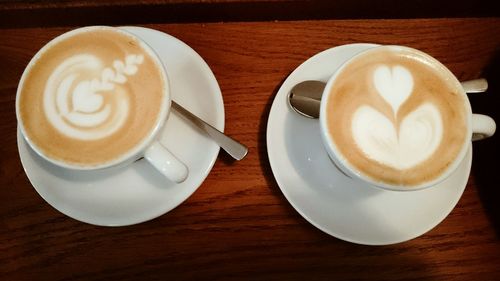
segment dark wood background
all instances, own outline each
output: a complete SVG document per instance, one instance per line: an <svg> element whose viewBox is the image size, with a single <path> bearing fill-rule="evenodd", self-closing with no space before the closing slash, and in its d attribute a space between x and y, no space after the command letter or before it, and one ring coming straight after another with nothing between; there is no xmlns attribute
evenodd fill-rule
<svg viewBox="0 0 500 281"><path fill-rule="evenodd" d="M334 46L357 42L406 45L420 49L438 58L463 80L486 76L490 83L489 93L470 95L474 111L488 114L499 120L500 18L452 18L328 20L322 19L287 21L253 18L251 22L240 21L175 23L154 18L150 24L146 14L139 24L166 32L186 42L204 58L215 73L222 90L226 112L226 132L250 146L250 154L242 162L232 163L222 151L211 173L196 193L176 209L154 220L133 226L114 228L98 227L76 221L61 214L45 202L31 186L21 166L16 145L15 92L22 70L37 50L53 37L76 26L94 24L84 19L81 23L35 18L15 18L17 11L31 11L35 16L49 5L44 2L31 2L25 5L17 1L3 1L0 16L11 15L0 19L0 140L0 280L333 280L500 280L500 178L497 165L500 143L498 136L474 144L473 168L465 193L452 213L438 226L419 238L395 245L374 247L351 244L332 237L318 230L304 220L285 199L275 181L267 159L265 132L270 107L279 85L293 69L315 53ZM56 13L74 5L60 1L55 7ZM129 24L137 21L117 17L111 23ZM209 1L224 5L239 1ZM89 9L96 1L84 1ZM167 6L177 1L164 1Z"/></svg>
<svg viewBox="0 0 500 281"><path fill-rule="evenodd" d="M0 26L34 27L47 26L70 26L105 24L111 25L128 24L167 23L190 22L263 21L276 20L346 19L417 18L460 17L483 17L500 16L500 11L495 2L490 0L404 0L379 0L375 1L365 0L76 0L58 0L54 1L40 0L0 0Z"/></svg>

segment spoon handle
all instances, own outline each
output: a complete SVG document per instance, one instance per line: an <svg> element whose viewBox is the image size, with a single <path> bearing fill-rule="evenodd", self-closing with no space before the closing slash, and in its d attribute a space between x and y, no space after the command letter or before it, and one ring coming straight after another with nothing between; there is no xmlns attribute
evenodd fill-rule
<svg viewBox="0 0 500 281"><path fill-rule="evenodd" d="M246 156L248 152L248 148L234 139L226 135L215 128L190 112L180 105L173 101L172 102L172 108L173 108L187 119L191 121L195 125L202 130L209 136L223 149L232 157L237 160L241 160Z"/></svg>
<svg viewBox="0 0 500 281"><path fill-rule="evenodd" d="M487 90L488 86L487 80L483 78L479 78L481 79L468 80L468 81L461 82L461 84L466 93L477 93L484 92Z"/></svg>

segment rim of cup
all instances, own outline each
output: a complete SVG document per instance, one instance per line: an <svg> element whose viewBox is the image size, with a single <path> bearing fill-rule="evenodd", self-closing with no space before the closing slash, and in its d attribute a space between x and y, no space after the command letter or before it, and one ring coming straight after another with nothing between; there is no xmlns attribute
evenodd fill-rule
<svg viewBox="0 0 500 281"><path fill-rule="evenodd" d="M329 79L325 87L320 104L320 130L324 146L330 158L341 171L353 178L357 178L376 187L388 190L399 191L412 191L424 189L434 186L449 177L457 168L465 156L471 144L472 134L472 111L469 99L456 76L445 66L435 58L422 51L410 47L397 45L380 45L360 52L343 63L334 73ZM373 179L349 163L349 162L339 151L335 143L329 133L326 118L326 105L330 95L332 86L336 81L337 76L354 60L368 53L377 51L381 49L396 50L406 50L417 54L426 58L427 60L421 62L433 64L430 67L436 67L445 74L447 79L451 81L462 97L464 97L464 106L467 115L466 119L467 125L466 141L463 144L459 152L451 164L437 178L415 185L394 185Z"/></svg>
<svg viewBox="0 0 500 281"><path fill-rule="evenodd" d="M120 165L131 161L135 161L147 147L150 144L154 141L158 133L163 126L170 112L171 96L170 89L170 85L166 69L159 56L146 42L134 34L125 30L121 29L117 27L96 25L83 27L71 30L60 35L52 39L41 48L32 58L24 70L18 85L16 93L16 116L19 128L24 138L32 149L41 157L50 162L61 167L78 170L96 170ZM46 154L30 139L26 133L23 122L19 114L19 97L27 75L43 53L59 42L80 33L103 29L123 34L132 38L138 41L142 49L148 53L156 65L164 81L163 96L159 113L152 130L145 136L141 142L112 160L93 165L75 164L53 158Z"/></svg>

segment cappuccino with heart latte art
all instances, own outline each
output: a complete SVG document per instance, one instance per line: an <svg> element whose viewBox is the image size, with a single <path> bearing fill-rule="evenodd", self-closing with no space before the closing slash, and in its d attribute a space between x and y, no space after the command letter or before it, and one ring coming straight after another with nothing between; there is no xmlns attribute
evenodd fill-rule
<svg viewBox="0 0 500 281"><path fill-rule="evenodd" d="M18 91L18 118L22 119L23 133L32 146L47 158L78 167L97 166L112 162L132 150L154 131L160 117L160 111L166 97L167 83L163 70L149 47L132 35L114 28L106 27L95 27L88 29L78 30L67 33L53 40L40 50L30 63L22 77Z"/></svg>
<svg viewBox="0 0 500 281"><path fill-rule="evenodd" d="M418 186L439 179L455 161L470 140L468 133L468 116L470 109L460 84L446 68L434 59L416 49L389 47L375 48L359 55L342 68L331 85L326 103L326 124L328 137L335 148L337 155L348 168L374 181L385 185L402 186Z"/></svg>

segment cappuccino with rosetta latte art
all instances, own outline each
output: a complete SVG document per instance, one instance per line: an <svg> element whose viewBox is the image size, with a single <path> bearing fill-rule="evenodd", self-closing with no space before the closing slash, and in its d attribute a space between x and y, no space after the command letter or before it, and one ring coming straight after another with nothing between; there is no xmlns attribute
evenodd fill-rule
<svg viewBox="0 0 500 281"><path fill-rule="evenodd" d="M135 37L124 31L108 27L95 27L69 32L53 40L40 50L30 63L22 77L18 91L17 105L23 133L32 146L39 152L50 159L78 167L101 166L119 159L141 144L156 128L167 89L166 75L149 47Z"/></svg>
<svg viewBox="0 0 500 281"><path fill-rule="evenodd" d="M325 111L325 121L328 138L342 164L354 173L386 186L405 186L410 187L421 186L441 178L463 153L470 139L469 120L470 108L459 82L454 77L444 66L429 56L419 51L408 48L386 46L369 50L353 59L341 69L330 86Z"/></svg>

